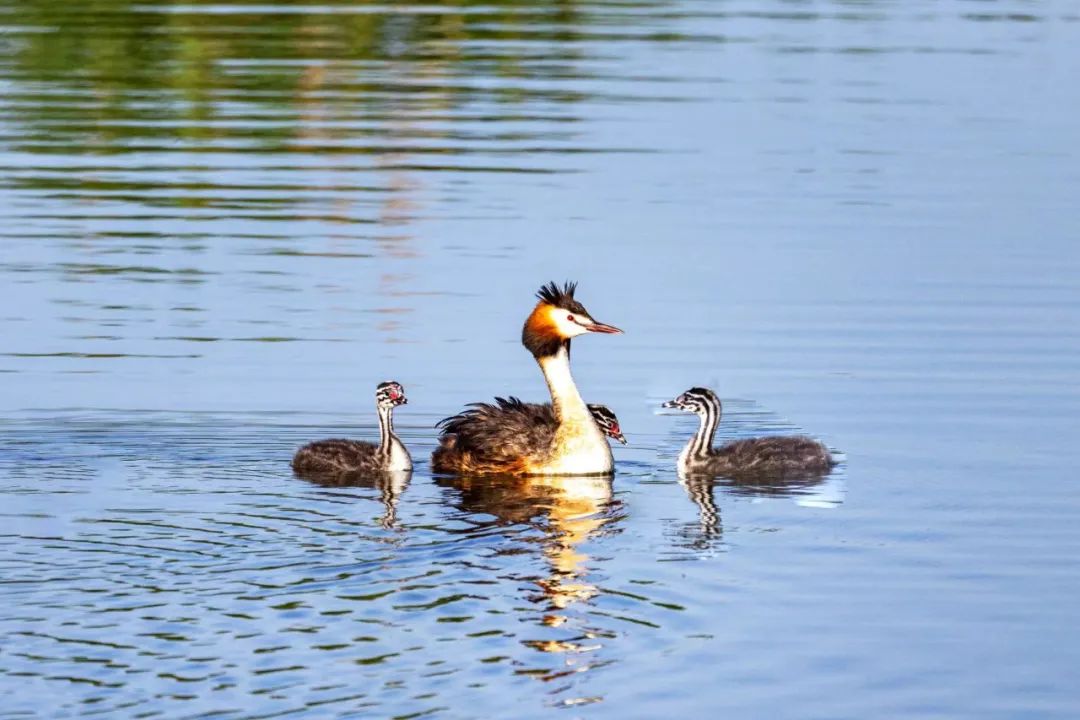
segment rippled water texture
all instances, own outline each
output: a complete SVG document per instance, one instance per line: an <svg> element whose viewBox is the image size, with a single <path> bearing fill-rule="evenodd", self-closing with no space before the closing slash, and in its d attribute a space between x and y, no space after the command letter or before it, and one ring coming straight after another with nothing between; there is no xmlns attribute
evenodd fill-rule
<svg viewBox="0 0 1080 720"><path fill-rule="evenodd" d="M1080 163L1080 12L1072 0L785 2L774 0L341 3L0 0L0 679L0 718L538 717L1073 718L1080 716L1080 500L1077 483L1080 400ZM537 286L576 278L586 308L627 333L576 341L574 371L587 399L613 407L631 444L615 447L615 480L483 481L430 476L436 420L496 394L543 400L547 390L517 337ZM846 463L820 483L679 482L673 462L694 421L658 413L659 404L692 385L712 385L725 402L724 438L803 431L844 452ZM374 384L392 377L410 394L395 421L419 463L411 477L321 485L292 477L287 460L302 442L333 435L375 439Z"/></svg>

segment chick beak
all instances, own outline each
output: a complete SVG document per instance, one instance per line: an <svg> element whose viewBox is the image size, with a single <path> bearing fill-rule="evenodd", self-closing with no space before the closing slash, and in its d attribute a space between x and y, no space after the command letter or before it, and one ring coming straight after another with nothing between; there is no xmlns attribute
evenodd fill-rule
<svg viewBox="0 0 1080 720"><path fill-rule="evenodd" d="M614 436L617 441L624 445L628 445L628 442L624 435L620 432Z"/></svg>
<svg viewBox="0 0 1080 720"><path fill-rule="evenodd" d="M675 400L669 400L671 401L664 402L661 407L664 408L678 408L679 406Z"/></svg>

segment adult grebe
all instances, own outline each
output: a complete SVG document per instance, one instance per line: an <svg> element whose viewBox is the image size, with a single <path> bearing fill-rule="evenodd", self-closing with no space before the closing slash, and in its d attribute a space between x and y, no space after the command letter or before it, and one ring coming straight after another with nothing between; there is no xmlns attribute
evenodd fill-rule
<svg viewBox="0 0 1080 720"><path fill-rule="evenodd" d="M610 448L574 383L570 370L570 342L573 337L587 333L620 333L619 328L596 322L574 296L577 283L567 283L561 289L553 282L538 290L539 301L523 325L522 342L538 362L551 394L555 427L538 421L535 405L497 398L495 405L481 403L438 423L442 430L440 445L432 455L432 470L445 473L500 473L526 475L572 475L611 474L614 466Z"/></svg>
<svg viewBox="0 0 1080 720"><path fill-rule="evenodd" d="M380 442L377 446L371 443L344 439L331 439L314 442L304 446L295 455L292 461L292 468L300 474L357 473L412 470L411 456L393 430L392 415L394 407L408 403L403 388L398 382L389 381L378 384L376 391L376 400L380 429Z"/></svg>
<svg viewBox="0 0 1080 720"><path fill-rule="evenodd" d="M666 408L675 408L696 413L700 419L699 429L680 454L678 460L678 469L685 473L705 473L723 475L785 475L818 474L827 472L836 464L826 447L816 440L801 436L765 437L734 441L717 448L711 447L721 416L721 402L714 392L706 388L696 387L688 390L673 400L662 404Z"/></svg>

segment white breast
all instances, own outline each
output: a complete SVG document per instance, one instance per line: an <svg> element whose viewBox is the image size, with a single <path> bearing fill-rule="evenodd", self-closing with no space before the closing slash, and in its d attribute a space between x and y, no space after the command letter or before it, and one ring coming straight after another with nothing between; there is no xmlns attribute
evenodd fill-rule
<svg viewBox="0 0 1080 720"><path fill-rule="evenodd" d="M686 445L680 453L677 460L677 469L682 472L685 473L689 471L689 462L690 451L693 443L691 442Z"/></svg>
<svg viewBox="0 0 1080 720"><path fill-rule="evenodd" d="M557 432L554 456L543 466L531 469L535 474L552 475L575 475L608 474L613 472L614 466L612 453L606 440L591 418L580 423L567 423Z"/></svg>
<svg viewBox="0 0 1080 720"><path fill-rule="evenodd" d="M606 439L595 423L573 380L570 370L568 350L565 346L553 355L537 359L549 388L559 422L550 456L541 463L529 467L529 473L540 475L574 475L611 474L614 468L612 453Z"/></svg>
<svg viewBox="0 0 1080 720"><path fill-rule="evenodd" d="M395 471L411 470L412 466L411 457L404 445L395 436L390 443L390 455L386 470Z"/></svg>

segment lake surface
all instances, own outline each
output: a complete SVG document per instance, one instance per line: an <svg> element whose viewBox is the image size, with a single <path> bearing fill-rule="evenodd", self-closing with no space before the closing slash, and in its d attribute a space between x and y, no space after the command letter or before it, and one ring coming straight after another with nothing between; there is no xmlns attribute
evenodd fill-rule
<svg viewBox="0 0 1080 720"><path fill-rule="evenodd" d="M768 1L261 3L0 0L0 328L0 718L506 717L1073 718L1080 716L1080 250L1080 11L1072 0L791 2ZM574 345L575 375L587 398L613 407L631 444L615 447L615 480L505 484L432 477L427 465L438 419L497 394L544 400L547 389L517 337L537 287L551 279L580 281L579 300L626 335L583 338ZM820 437L847 458L824 482L793 487L679 482L673 463L694 419L659 414L659 404L692 385L712 385L725 401L724 438L797 431ZM395 420L419 465L408 481L326 487L293 477L287 461L302 442L336 435L375 439L374 385L392 377L410 396Z"/></svg>

